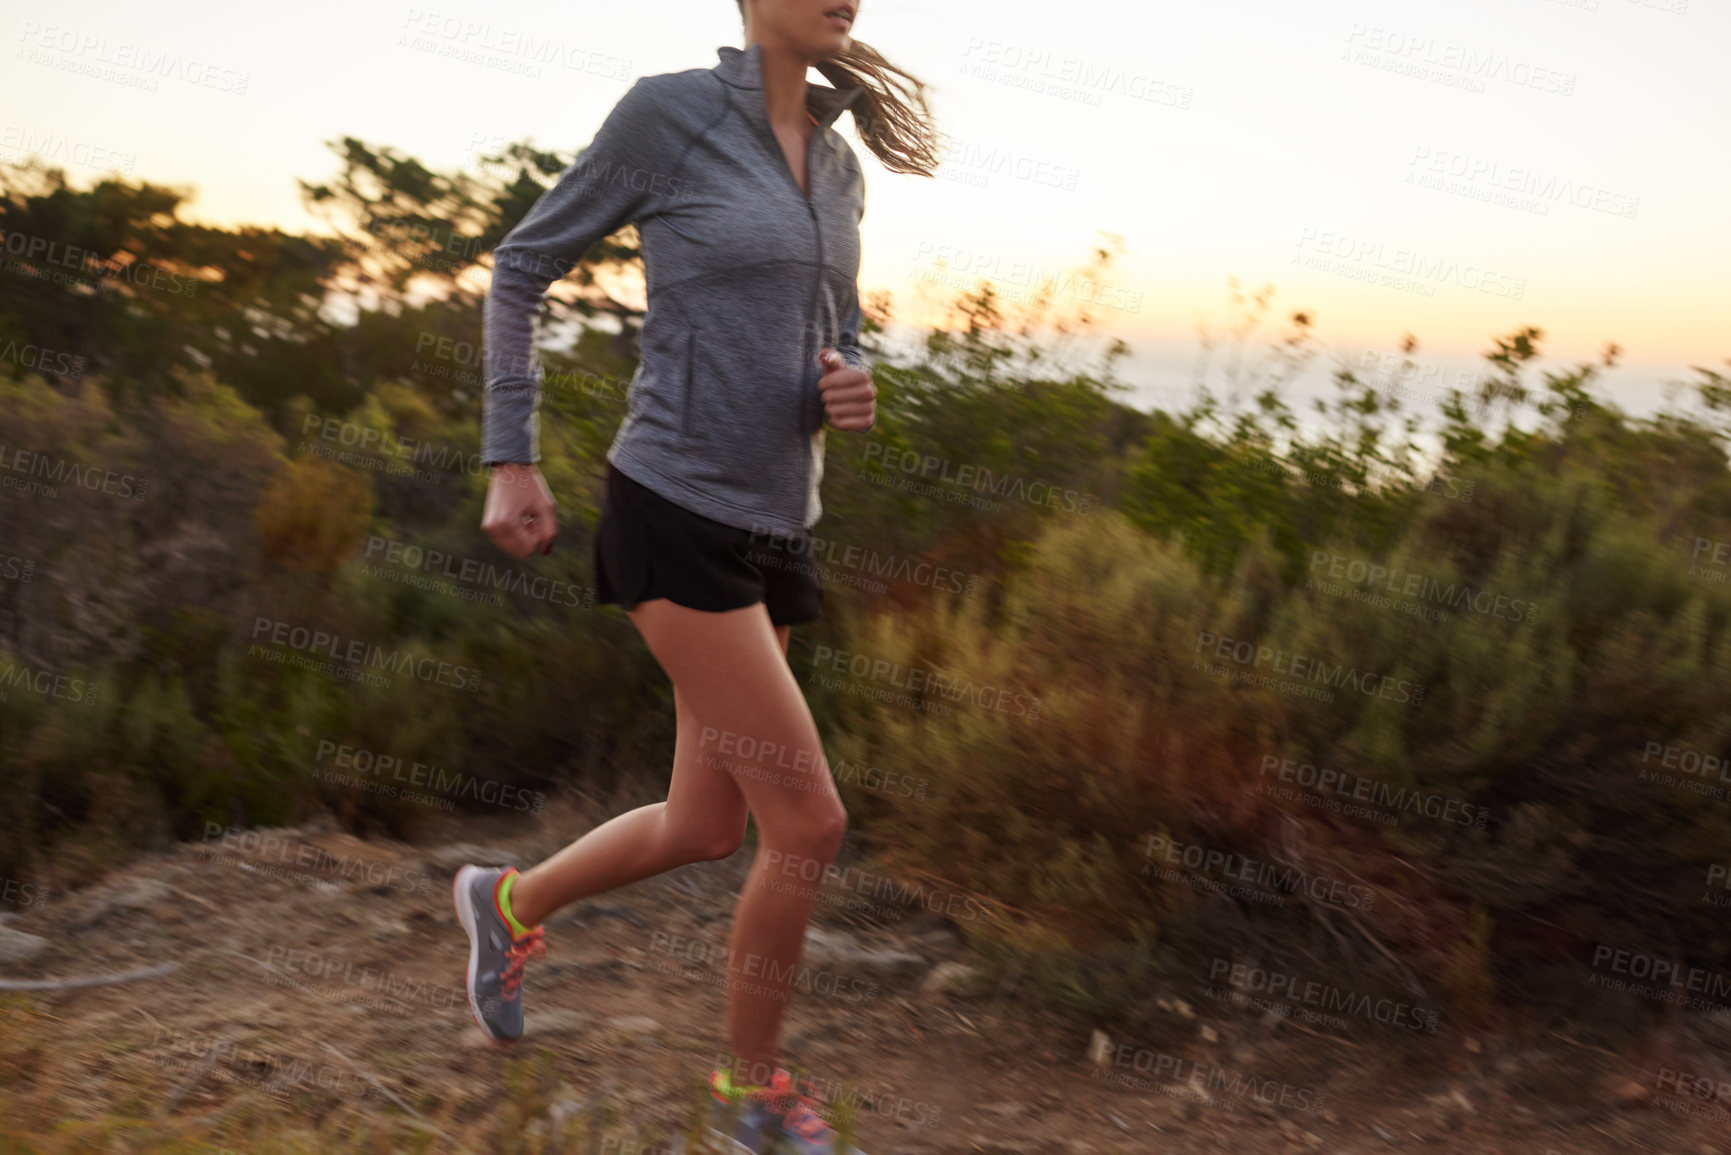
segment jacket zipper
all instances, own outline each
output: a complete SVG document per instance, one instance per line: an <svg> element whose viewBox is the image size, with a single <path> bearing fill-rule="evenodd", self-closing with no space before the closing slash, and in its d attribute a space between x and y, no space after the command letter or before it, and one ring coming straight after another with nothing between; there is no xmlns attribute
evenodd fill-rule
<svg viewBox="0 0 1731 1155"><path fill-rule="evenodd" d="M816 241L817 255L812 291L808 306L808 322L806 326L808 337L816 337L817 304L824 266L821 226L812 201L808 195L806 201ZM805 350L804 372L810 374L816 350ZM807 157L808 182L814 180L810 162L810 143L808 139ZM819 429L823 428L820 415Z"/></svg>
<svg viewBox="0 0 1731 1155"><path fill-rule="evenodd" d="M764 130L783 171L806 205L812 223L817 256L802 343L802 374L810 373L815 352L808 344L815 331L816 309L823 271L823 252L821 227L810 192L801 188L794 176L764 111L760 100L757 111L763 114L759 123ZM808 186L815 183L811 161L812 143L822 130L823 126L814 122L814 131L806 138L805 153ZM802 375L801 405L805 406L808 400L803 389L804 376ZM804 414L803 409L800 415L802 423Z"/></svg>
<svg viewBox="0 0 1731 1155"><path fill-rule="evenodd" d="M812 224L817 253L811 296L808 302L806 336L802 341L802 367L800 403L800 427L803 437L803 420L807 408L815 407L818 412L818 425L814 433L821 433L823 426L821 398L808 400L804 386L806 376L811 373L816 350L809 347L809 342L816 338L817 304L824 269L821 225L809 192L802 191ZM812 457L813 449L808 439L801 447L803 483L801 489L801 497L809 502L813 468ZM816 175L811 160L812 142L822 130L822 125L814 123L814 128L806 141L805 158L808 188L815 188Z"/></svg>
<svg viewBox="0 0 1731 1155"><path fill-rule="evenodd" d="M781 169L804 201L813 227L817 258L802 339L800 390L797 419L802 438L805 413L812 403L805 388L806 377L811 371L816 352L810 348L810 339L814 335L816 308L823 272L823 257L821 227L810 192L801 188L769 123L760 87L754 109L757 121L780 164ZM813 141L824 127L814 121L814 129L805 143L805 158L808 186L815 187L815 175L811 160ZM811 446L808 442L802 445L802 495L808 498L811 481ZM818 431L822 430L822 420L820 416Z"/></svg>
<svg viewBox="0 0 1731 1155"><path fill-rule="evenodd" d="M682 426L685 437L689 440L692 434L691 421L693 394L694 362L696 343L696 331L693 329L688 332L688 346L685 361L685 371L684 394L682 406Z"/></svg>

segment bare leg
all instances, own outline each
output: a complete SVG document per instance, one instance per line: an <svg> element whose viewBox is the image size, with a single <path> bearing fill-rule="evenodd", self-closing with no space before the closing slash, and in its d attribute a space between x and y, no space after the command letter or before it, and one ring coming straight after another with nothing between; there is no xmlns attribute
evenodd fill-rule
<svg viewBox="0 0 1731 1155"><path fill-rule="evenodd" d="M672 776L667 801L638 807L598 825L554 855L521 874L511 892L512 913L524 926L534 926L565 905L692 862L727 858L737 851L743 839L747 815L746 799L730 776L698 763L715 753L713 740L705 751L698 716L678 684L674 685L677 726ZM774 627L784 662L790 626Z"/></svg>
<svg viewBox="0 0 1731 1155"><path fill-rule="evenodd" d="M741 793L758 825L759 847L735 910L729 944L729 1027L737 1080L764 1083L777 1062L776 1041L824 868L832 861L846 830L846 817L803 694L785 658L785 634L779 638L763 604L712 615L658 599L641 603L631 615L650 648L695 715L699 737L698 757L678 765L676 772L728 781Z"/></svg>

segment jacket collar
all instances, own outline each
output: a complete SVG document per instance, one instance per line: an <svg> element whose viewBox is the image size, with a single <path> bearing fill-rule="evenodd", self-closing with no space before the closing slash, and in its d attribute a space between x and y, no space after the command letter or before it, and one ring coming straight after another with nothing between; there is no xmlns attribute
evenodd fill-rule
<svg viewBox="0 0 1731 1155"><path fill-rule="evenodd" d="M722 81L736 88L762 92L761 43L755 42L743 49L729 45L717 47L718 62L712 70ZM817 119L819 127L828 127L863 94L863 87L856 84L843 89L808 83L806 91L807 107Z"/></svg>

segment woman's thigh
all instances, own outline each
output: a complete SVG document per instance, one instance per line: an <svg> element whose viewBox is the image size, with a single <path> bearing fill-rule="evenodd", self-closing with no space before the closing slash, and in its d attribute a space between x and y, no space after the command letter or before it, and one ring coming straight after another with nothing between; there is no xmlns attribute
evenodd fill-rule
<svg viewBox="0 0 1731 1155"><path fill-rule="evenodd" d="M746 798L730 775L711 766L708 757L716 743L712 738L706 745L704 725L691 702L677 684L673 685L677 731L673 773L669 787L666 812L676 831L696 841L712 842L719 849L731 852L743 838L748 810ZM778 642L785 656L791 626L776 626Z"/></svg>
<svg viewBox="0 0 1731 1155"><path fill-rule="evenodd" d="M693 610L659 597L641 602L628 612L655 657L674 685L680 735L668 805L675 814L721 813L723 822L742 817L741 800L757 817L760 829L767 835L834 820L843 813L809 708L785 657L789 628L773 626L763 603L720 613Z"/></svg>

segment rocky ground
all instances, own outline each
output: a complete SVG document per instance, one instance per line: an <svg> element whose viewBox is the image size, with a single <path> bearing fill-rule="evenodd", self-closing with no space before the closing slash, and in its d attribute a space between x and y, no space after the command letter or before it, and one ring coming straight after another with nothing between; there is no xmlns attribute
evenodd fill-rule
<svg viewBox="0 0 1731 1155"><path fill-rule="evenodd" d="M526 980L527 1036L515 1048L491 1045L471 1022L462 987L467 945L450 906L449 877L464 860L530 863L588 824L579 812L551 807L533 829L454 817L425 844L359 840L329 828L223 833L136 862L97 885L69 892L15 885L0 939L0 972L11 986L160 968L128 982L0 994L0 1150L326 1150L599 1151L627 1155L665 1143L700 1098L699 1083L725 1049L723 984L728 917L750 853L682 869L571 907L548 922L548 956L532 961ZM867 909L856 894L826 891L787 1018L787 1054L854 1126L860 1147L874 1155L992 1153L1437 1151L1537 1155L1588 1152L1731 1153L1726 1104L1670 1069L1696 1073L1682 1059L1625 1057L1555 1035L1539 1041L1372 1028L1341 1035L1177 992L1162 1001L1170 1021L1148 1037L1126 1037L1034 1007L1010 990L982 983L953 924L927 911Z"/></svg>

